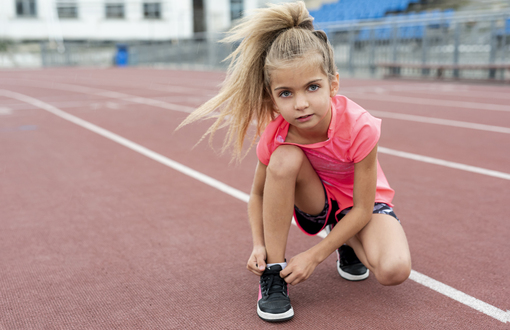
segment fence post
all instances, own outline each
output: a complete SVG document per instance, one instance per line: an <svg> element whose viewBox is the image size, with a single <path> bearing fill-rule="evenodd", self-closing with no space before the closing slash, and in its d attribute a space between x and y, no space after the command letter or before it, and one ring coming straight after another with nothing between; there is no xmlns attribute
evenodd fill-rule
<svg viewBox="0 0 510 330"><path fill-rule="evenodd" d="M47 67L48 63L47 62L47 50L46 43L45 41L41 41L40 43L41 61L42 67Z"/></svg>
<svg viewBox="0 0 510 330"><path fill-rule="evenodd" d="M171 41L171 46L174 52L175 56L174 64L178 65L179 67L181 64L181 58L180 43L180 39L175 39Z"/></svg>
<svg viewBox="0 0 510 330"><path fill-rule="evenodd" d="M502 36L502 43L501 48L502 46L501 57L501 64L506 64L507 41L506 22L506 15L502 16L503 22L504 22ZM507 69L502 68L500 71L500 77L503 82L505 78L505 70Z"/></svg>
<svg viewBox="0 0 510 330"><path fill-rule="evenodd" d="M65 64L66 66L70 66L72 65L71 56L71 46L69 45L66 49L64 53L65 57Z"/></svg>
<svg viewBox="0 0 510 330"><path fill-rule="evenodd" d="M496 21L494 18L491 22L490 37L490 49L489 60L489 64L495 64L497 47L497 42L496 25ZM496 77L496 69L492 68L490 69L489 70L489 79L495 79Z"/></svg>
<svg viewBox="0 0 510 330"><path fill-rule="evenodd" d="M454 33L454 45L453 60L453 64L458 66L459 62L459 55L460 35L460 22L456 22L455 24ZM455 78L459 78L459 69L455 68L453 71L453 75Z"/></svg>
<svg viewBox="0 0 510 330"><path fill-rule="evenodd" d="M215 68L217 63L216 55L215 42L215 35L212 33L211 32L208 36L207 40L208 44L208 54L209 64L211 68Z"/></svg>
<svg viewBox="0 0 510 330"><path fill-rule="evenodd" d="M429 42L427 32L428 30L426 25L424 25L423 35L422 40L422 56L421 60L423 66L424 65L428 62L428 50ZM421 72L422 76L426 76L430 74L430 69L426 68L422 68Z"/></svg>
<svg viewBox="0 0 510 330"><path fill-rule="evenodd" d="M376 72L375 59L375 28L373 25L370 30L369 40L370 43L369 64L371 76L374 77Z"/></svg>
<svg viewBox="0 0 510 330"><path fill-rule="evenodd" d="M392 23L392 37L391 41L392 47L392 60L394 65L391 69L391 73L393 76L400 75L400 67L397 66L398 55L397 42L398 32L398 28L396 23Z"/></svg>
<svg viewBox="0 0 510 330"><path fill-rule="evenodd" d="M351 27L349 30L349 58L348 63L349 71L351 76L354 75L354 62L353 64L354 59L354 55L355 39L354 27Z"/></svg>

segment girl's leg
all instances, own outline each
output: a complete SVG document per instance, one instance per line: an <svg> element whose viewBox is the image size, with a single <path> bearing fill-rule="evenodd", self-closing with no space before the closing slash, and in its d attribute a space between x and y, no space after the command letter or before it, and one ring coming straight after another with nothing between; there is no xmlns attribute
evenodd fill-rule
<svg viewBox="0 0 510 330"><path fill-rule="evenodd" d="M275 150L271 156L266 172L263 200L263 216L264 234L267 257L267 263L277 263L284 262L288 234L295 204L305 212L311 214L318 214L323 210L326 198L321 181L309 162L306 156L300 148L292 145L282 145Z"/></svg>
<svg viewBox="0 0 510 330"><path fill-rule="evenodd" d="M402 227L398 221L392 216L384 214L373 214L371 221L356 235L348 240L347 244L351 246L360 260L376 277L379 282L384 285L397 285L408 279L411 269L411 259L408 245L406 237Z"/></svg>

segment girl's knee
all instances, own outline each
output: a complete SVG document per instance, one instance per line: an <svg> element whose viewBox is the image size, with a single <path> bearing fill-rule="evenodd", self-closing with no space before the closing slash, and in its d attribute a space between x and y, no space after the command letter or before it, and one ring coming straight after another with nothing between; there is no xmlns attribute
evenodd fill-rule
<svg viewBox="0 0 510 330"><path fill-rule="evenodd" d="M272 154L268 165L267 170L273 177L280 177L297 176L301 167L303 159L307 158L299 147L291 145L281 145Z"/></svg>
<svg viewBox="0 0 510 330"><path fill-rule="evenodd" d="M382 285L389 286L401 284L403 282L410 276L411 268L411 261L407 258L398 258L400 259L389 260L382 262L376 270L376 278Z"/></svg>

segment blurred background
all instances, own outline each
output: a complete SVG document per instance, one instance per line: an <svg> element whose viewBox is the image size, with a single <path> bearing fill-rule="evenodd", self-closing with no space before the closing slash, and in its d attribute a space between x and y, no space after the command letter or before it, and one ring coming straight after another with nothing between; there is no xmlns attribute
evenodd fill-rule
<svg viewBox="0 0 510 330"><path fill-rule="evenodd" d="M224 33L252 9L265 6L269 1L253 0L0 0L0 68L31 68L69 66L103 67L112 66L153 66L224 70L227 65L223 60L235 46L217 43ZM508 82L510 71L510 0L307 0L306 4L317 28L326 32L335 50L336 60L341 76L378 78L388 76L411 77L423 79L477 79Z"/></svg>

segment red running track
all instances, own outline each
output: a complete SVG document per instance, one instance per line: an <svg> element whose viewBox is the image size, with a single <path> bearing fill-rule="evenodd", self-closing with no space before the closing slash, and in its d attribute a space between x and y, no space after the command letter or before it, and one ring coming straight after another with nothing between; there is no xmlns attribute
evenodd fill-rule
<svg viewBox="0 0 510 330"><path fill-rule="evenodd" d="M507 208L510 180L460 170L380 153L379 158L391 185L396 189L395 209L407 234L413 259L414 270L491 306L498 316L469 307L469 303L456 301L411 279L396 287L383 287L372 277L360 283L344 282L336 272L334 255L320 265L309 280L289 290L296 314L292 321L278 325L266 324L255 313L258 279L244 268L251 249L251 237L244 202L40 108L34 98L123 137L248 194L256 161L253 149L240 165L229 164L229 155L219 155L204 142L193 148L209 123L199 123L174 132L186 113L214 95L225 74L217 72L128 69L61 69L6 71L0 73L0 226L0 282L2 289L0 304L0 329L230 329L277 328L467 329L508 329L504 314L510 307L508 296L510 264L508 260L510 230ZM406 114L510 128L510 87L436 83L343 79L341 91L369 110ZM510 174L510 134L388 118L383 118L382 147ZM292 226L287 257L307 249L321 238L304 236ZM222 139L220 133L212 145L219 151Z"/></svg>

